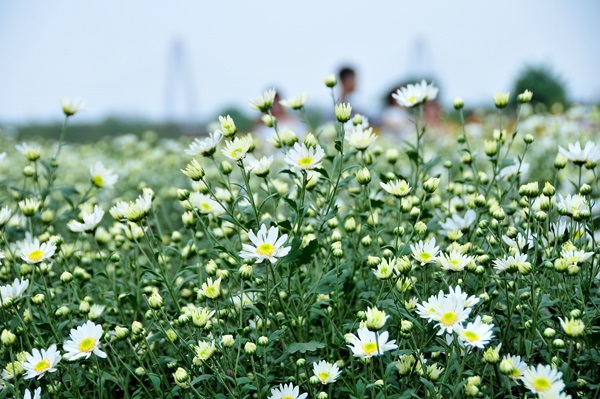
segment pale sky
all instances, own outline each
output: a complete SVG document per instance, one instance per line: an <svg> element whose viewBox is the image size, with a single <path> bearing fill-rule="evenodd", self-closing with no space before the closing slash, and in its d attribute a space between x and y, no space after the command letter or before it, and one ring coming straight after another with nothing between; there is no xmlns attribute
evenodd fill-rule
<svg viewBox="0 0 600 399"><path fill-rule="evenodd" d="M597 41L600 36L600 2L596 0L564 1L537 0L467 1L426 0L414 1L376 1L364 2L344 0L262 1L151 1L147 0L35 1L0 1L0 121L12 123L55 120L61 117L59 103L61 97L83 99L86 111L78 120L97 120L109 115L137 116L161 121L169 114L176 116L188 115L187 107L192 106L196 119L205 119L229 104L247 106L249 100L274 85L282 89L285 95L308 93L309 104L325 104L329 98L321 79L344 63L354 65L359 73L359 99L376 110L383 92L396 82L423 69L437 77L442 100L447 103L458 94L469 104L487 104L494 92L510 89L515 76L526 63L550 65L566 82L573 101L600 101L600 50ZM183 44L183 68L169 68L171 48L176 40ZM416 55L416 42L424 43L421 58ZM171 96L166 88L172 86Z"/></svg>

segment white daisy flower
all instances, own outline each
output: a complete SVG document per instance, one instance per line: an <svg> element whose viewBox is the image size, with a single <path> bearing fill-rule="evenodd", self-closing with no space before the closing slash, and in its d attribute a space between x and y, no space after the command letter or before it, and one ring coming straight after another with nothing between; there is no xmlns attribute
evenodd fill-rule
<svg viewBox="0 0 600 399"><path fill-rule="evenodd" d="M274 156L264 156L259 159L252 157L248 157L248 163L246 167L247 170L250 171L257 176L262 177L266 176L269 172L274 159Z"/></svg>
<svg viewBox="0 0 600 399"><path fill-rule="evenodd" d="M441 335L445 332L451 334L454 328L464 322L471 312L471 308L465 307L462 295L457 295L453 294L445 295L440 291L437 296L431 296L428 300L416 305L417 309L417 313L420 317L425 319L429 322L437 322L436 326L440 328L437 335Z"/></svg>
<svg viewBox="0 0 600 399"><path fill-rule="evenodd" d="M118 221L126 220L133 222L138 222L147 216L152 206L152 192L148 190L144 190L143 194L139 196L135 201L125 202L127 201L118 201L108 212Z"/></svg>
<svg viewBox="0 0 600 399"><path fill-rule="evenodd" d="M520 265L523 266L531 265L527 261L527 255L516 252L514 256L507 256L505 255L503 259L497 259L493 261L495 271L498 273L505 271L517 271Z"/></svg>
<svg viewBox="0 0 600 399"><path fill-rule="evenodd" d="M280 384L278 388L271 389L271 396L267 399L304 399L309 395L306 393L300 394L299 387L294 385L291 383L286 385Z"/></svg>
<svg viewBox="0 0 600 399"><path fill-rule="evenodd" d="M220 296L221 290L221 277L213 281L212 277L208 277L206 282L202 284L201 289L199 292L199 296L201 295L207 297L211 299L215 299Z"/></svg>
<svg viewBox="0 0 600 399"><path fill-rule="evenodd" d="M67 225L71 231L76 232L90 232L94 231L97 226L101 221L105 213L99 205L94 205L93 212L89 213L85 212L81 212L81 216L83 223L79 222L75 220L70 221Z"/></svg>
<svg viewBox="0 0 600 399"><path fill-rule="evenodd" d="M468 228L472 226L476 219L476 212L470 208L465 214L463 218L457 214L454 214L451 218L447 218L444 222L440 222L440 233L447 236L449 232L454 231L461 231Z"/></svg>
<svg viewBox="0 0 600 399"><path fill-rule="evenodd" d="M0 209L0 227L2 227L9 221L12 216L12 212L9 208L5 206Z"/></svg>
<svg viewBox="0 0 600 399"><path fill-rule="evenodd" d="M302 95L290 98L285 100L281 100L279 103L283 106L294 110L298 110L304 107L305 103L307 99L307 95L306 94L302 94Z"/></svg>
<svg viewBox="0 0 600 399"><path fill-rule="evenodd" d="M363 359L367 359L376 356L381 356L387 351L395 349L398 347L393 340L388 342L389 333L387 331L379 333L371 331L365 327L357 330L358 337L353 334L347 334L346 341L349 345L347 345L352 351L354 357L359 357Z"/></svg>
<svg viewBox="0 0 600 399"><path fill-rule="evenodd" d="M540 365L530 367L524 371L521 379L524 384L530 391L543 397L544 393L555 391L561 392L564 389L565 385L561 378L562 378L562 373L553 368L549 365Z"/></svg>
<svg viewBox="0 0 600 399"><path fill-rule="evenodd" d="M567 262L575 264L585 262L595 254L592 252L587 252L580 250L569 250L563 249L560 254Z"/></svg>
<svg viewBox="0 0 600 399"><path fill-rule="evenodd" d="M275 263L278 258L286 256L291 249L291 246L283 247L288 237L287 233L278 238L279 230L276 226L270 227L268 231L266 226L264 223L256 235L252 230L248 230L248 237L254 245L242 244L243 250L238 254L244 259L256 259L255 263L260 263L268 259L271 263Z"/></svg>
<svg viewBox="0 0 600 399"><path fill-rule="evenodd" d="M397 179L397 180L386 183L380 182L380 186L387 192L395 196L396 197L401 198L406 196L411 192L412 188L406 180L401 179Z"/></svg>
<svg viewBox="0 0 600 399"><path fill-rule="evenodd" d="M251 106L254 109L258 110L262 112L266 112L272 107L276 93L275 89L270 89L265 91L263 95L256 98L250 100Z"/></svg>
<svg viewBox="0 0 600 399"><path fill-rule="evenodd" d="M233 119L230 115L228 115L224 117L223 116L219 116L219 121L221 129L220 131L223 135L228 137L233 135L237 132L237 128Z"/></svg>
<svg viewBox="0 0 600 399"><path fill-rule="evenodd" d="M413 84L409 84L405 87L400 88L396 93L392 94L392 96L401 107L413 107L423 103L429 100L433 100L437 97L438 89L432 84L434 83L428 84L424 79L419 83Z"/></svg>
<svg viewBox="0 0 600 399"><path fill-rule="evenodd" d="M422 266L435 261L439 251L439 247L435 245L436 243L435 237L425 242L421 240L415 244L411 244L410 246L412 253L413 258L420 262Z"/></svg>
<svg viewBox="0 0 600 399"><path fill-rule="evenodd" d="M587 141L585 146L582 150L579 140L574 144L568 144L568 150L559 145L559 153L567 158L574 163L578 165L582 165L588 162L592 162L597 163L600 159L600 146L597 146L593 141Z"/></svg>
<svg viewBox="0 0 600 399"><path fill-rule="evenodd" d="M440 265L443 270L456 271L462 271L469 263L473 261L473 257L463 254L457 250L452 250L450 254L443 253L437 258Z"/></svg>
<svg viewBox="0 0 600 399"><path fill-rule="evenodd" d="M33 398L31 392L29 389L25 389L23 399L41 399L41 387L37 387L39 388L36 388L33 394Z"/></svg>
<svg viewBox="0 0 600 399"><path fill-rule="evenodd" d="M590 210L589 204L587 202L584 197L578 194L572 195L568 195L564 197L559 193L557 196L557 205L559 213L567 215L573 217L577 217L583 212L589 212Z"/></svg>
<svg viewBox="0 0 600 399"><path fill-rule="evenodd" d="M335 382L338 377L341 373L340 369L336 364L332 364L325 361L326 360L322 360L318 363L314 362L313 365L313 372L316 377L320 380L323 385L329 384Z"/></svg>
<svg viewBox="0 0 600 399"><path fill-rule="evenodd" d="M528 365L522 360L520 356L504 355L502 360L500 364L500 368L510 377L515 380L520 379L528 368Z"/></svg>
<svg viewBox="0 0 600 399"><path fill-rule="evenodd" d="M106 353L101 350L99 346L100 340L103 335L103 330L101 325L98 325L88 320L84 325L80 326L75 329L71 329L70 334L70 340L65 341L63 348L67 354L63 355L65 359L72 361L82 358L88 359L93 354L100 358L106 358Z"/></svg>
<svg viewBox="0 0 600 399"><path fill-rule="evenodd" d="M530 168L530 164L523 161L520 165L517 159L514 164L507 166L501 169L498 175L499 178L508 180L509 178L518 174L523 177L523 178L527 176Z"/></svg>
<svg viewBox="0 0 600 399"><path fill-rule="evenodd" d="M465 307L470 308L476 305L481 300L476 296L468 296L468 294L462 290L460 286L453 287L449 287L449 293L445 295L448 298L456 297L458 301L462 301Z"/></svg>
<svg viewBox="0 0 600 399"><path fill-rule="evenodd" d="M221 151L226 157L232 160L236 161L244 159L252 144L251 138L246 136L242 137L235 137L234 140L227 142L224 147Z"/></svg>
<svg viewBox="0 0 600 399"><path fill-rule="evenodd" d="M223 214L225 210L218 201L216 201L209 196L195 191L190 194L188 199L189 205L194 209L201 214L212 214L216 216ZM184 202L184 206L186 205Z"/></svg>
<svg viewBox="0 0 600 399"><path fill-rule="evenodd" d="M393 258L389 259L383 258L377 267L377 269L372 269L375 276L379 279L387 279L391 277L396 269L396 265L397 259Z"/></svg>
<svg viewBox="0 0 600 399"><path fill-rule="evenodd" d="M98 188L113 188L115 183L118 181L118 175L114 173L109 169L106 168L102 163L98 161L94 165L90 166L91 181L94 186Z"/></svg>
<svg viewBox="0 0 600 399"><path fill-rule="evenodd" d="M362 151L366 150L369 146L377 137L377 135L373 133L373 128L366 128L364 129L360 126L356 126L350 134L346 135L345 139L356 149Z"/></svg>
<svg viewBox="0 0 600 399"><path fill-rule="evenodd" d="M41 155L40 150L40 146L38 145L33 145L25 143L21 143L23 144L17 145L16 144L15 148L30 161L34 161L40 158Z"/></svg>
<svg viewBox="0 0 600 399"><path fill-rule="evenodd" d="M0 287L0 305L9 304L20 298L29 286L29 280L21 278L21 280L15 278L12 284L8 284ZM4 257L3 253L1 257Z"/></svg>
<svg viewBox="0 0 600 399"><path fill-rule="evenodd" d="M216 130L215 132L209 133L208 137L202 140L196 138L184 152L189 155L195 156L202 155L206 157L210 156L215 153L217 145L221 140L223 136L220 130Z"/></svg>
<svg viewBox="0 0 600 399"><path fill-rule="evenodd" d="M31 354L26 354L26 360L23 364L23 367L26 372L24 378L29 379L37 377L38 380L43 377L47 372L51 373L57 371L56 367L60 360L61 356L57 349L57 345L53 344L47 350L45 349L39 350L34 348Z"/></svg>
<svg viewBox="0 0 600 399"><path fill-rule="evenodd" d="M317 145L314 147L308 147L304 144L295 143L292 149L290 149L284 159L286 163L290 165L292 170L298 172L302 170L307 171L321 167L321 162L325 156L325 152L321 146Z"/></svg>
<svg viewBox="0 0 600 399"><path fill-rule="evenodd" d="M463 344L474 347L482 348L490 342L494 335L492 331L494 324L485 324L481 322L481 317L477 316L474 322L469 322L466 327L459 325L454 328L454 330Z"/></svg>
<svg viewBox="0 0 600 399"><path fill-rule="evenodd" d="M194 347L196 353L196 357L200 360L205 361L209 359L216 352L216 348L215 341L214 340L210 341L198 341L198 345Z"/></svg>
<svg viewBox="0 0 600 399"><path fill-rule="evenodd" d="M104 311L105 310L105 306L97 304L92 304L88 313L88 317L90 320L94 320L100 317Z"/></svg>
<svg viewBox="0 0 600 399"><path fill-rule="evenodd" d="M26 237L26 239L18 243L18 248L17 252L24 261L29 264L37 264L53 256L56 249L56 245L50 241L41 244L38 238L31 239L31 237Z"/></svg>

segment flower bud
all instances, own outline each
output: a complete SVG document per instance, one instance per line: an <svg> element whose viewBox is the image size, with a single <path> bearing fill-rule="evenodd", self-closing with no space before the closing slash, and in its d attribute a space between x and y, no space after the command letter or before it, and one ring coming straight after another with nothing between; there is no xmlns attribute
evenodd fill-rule
<svg viewBox="0 0 600 399"><path fill-rule="evenodd" d="M580 194L583 195L588 195L592 193L592 188L591 186L587 184L583 184L580 189Z"/></svg>
<svg viewBox="0 0 600 399"><path fill-rule="evenodd" d="M247 342L244 346L244 350L246 354L253 354L256 352L257 346L252 342Z"/></svg>
<svg viewBox="0 0 600 399"><path fill-rule="evenodd" d="M222 346L228 348L233 347L233 346L235 342L235 338L231 334L227 334L222 336L221 341L220 341Z"/></svg>
<svg viewBox="0 0 600 399"><path fill-rule="evenodd" d="M526 134L523 138L524 143L528 144L532 144L534 142L534 138L533 135L529 134Z"/></svg>
<svg viewBox="0 0 600 399"><path fill-rule="evenodd" d="M152 293L148 299L148 303L151 309L157 310L160 309L163 305L163 299L159 293L155 292L153 293Z"/></svg>
<svg viewBox="0 0 600 399"><path fill-rule="evenodd" d="M190 377L186 370L181 367L179 367L173 374L174 379L177 385L183 388L187 387L189 385Z"/></svg>
<svg viewBox="0 0 600 399"><path fill-rule="evenodd" d="M434 177L427 179L423 184L423 189L429 193L432 193L436 191L438 187L440 182L440 178Z"/></svg>
<svg viewBox="0 0 600 399"><path fill-rule="evenodd" d="M14 334L10 331L6 329L4 329L0 335L0 342L5 346L10 346L14 344L16 340L16 335Z"/></svg>
<svg viewBox="0 0 600 399"><path fill-rule="evenodd" d="M125 339L129 334L129 329L120 326L116 326L115 329L115 337L119 340Z"/></svg>
<svg viewBox="0 0 600 399"><path fill-rule="evenodd" d="M363 185L367 185L371 180L371 174L367 167L363 167L356 172L356 178L359 184Z"/></svg>
<svg viewBox="0 0 600 399"><path fill-rule="evenodd" d="M32 297L32 302L35 304L41 304L45 301L45 297L44 294L40 293Z"/></svg>
<svg viewBox="0 0 600 399"><path fill-rule="evenodd" d="M565 168L568 162L568 158L566 156L559 154L558 154L555 159L554 163L554 167L559 170Z"/></svg>
<svg viewBox="0 0 600 399"><path fill-rule="evenodd" d="M453 105L455 110L461 110L464 106L464 102L462 98L460 97L455 97L453 100Z"/></svg>
<svg viewBox="0 0 600 399"><path fill-rule="evenodd" d="M232 164L227 161L222 161L220 167L221 170L224 175L229 175L232 171Z"/></svg>
<svg viewBox="0 0 600 399"><path fill-rule="evenodd" d="M304 144L308 147L315 147L318 145L318 141L317 139L311 131L310 133L308 133L304 140Z"/></svg>
<svg viewBox="0 0 600 399"><path fill-rule="evenodd" d="M502 92L498 92L494 94L493 98L496 108L501 109L505 108L508 104L510 93L508 92L504 93Z"/></svg>
<svg viewBox="0 0 600 399"><path fill-rule="evenodd" d="M529 90L525 90L524 92L519 94L517 97L517 102L521 104L528 103L531 101L533 93Z"/></svg>
<svg viewBox="0 0 600 399"><path fill-rule="evenodd" d="M258 345L262 346L266 346L268 345L270 341L268 337L264 336L262 336L258 338Z"/></svg>
<svg viewBox="0 0 600 399"><path fill-rule="evenodd" d="M325 85L329 88L332 88L336 86L337 82L336 76L333 74L332 74L325 77L324 80Z"/></svg>
<svg viewBox="0 0 600 399"><path fill-rule="evenodd" d="M348 103L339 103L341 104L336 104L334 109L336 118L339 122L344 123L350 120L352 108L350 104Z"/></svg>

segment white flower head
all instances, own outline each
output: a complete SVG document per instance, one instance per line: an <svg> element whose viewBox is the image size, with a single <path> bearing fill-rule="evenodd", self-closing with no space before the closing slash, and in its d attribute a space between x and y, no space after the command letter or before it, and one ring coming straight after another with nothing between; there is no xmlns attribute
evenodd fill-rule
<svg viewBox="0 0 600 399"><path fill-rule="evenodd" d="M325 152L321 146L317 145L314 147L308 147L304 144L295 143L292 149L290 149L284 160L288 164L290 165L292 170L298 172L303 170L307 171L321 167L321 162L325 156Z"/></svg>
<svg viewBox="0 0 600 399"><path fill-rule="evenodd" d="M306 93L301 95L284 100L281 100L280 103L282 106L295 110L299 110L304 107L307 97Z"/></svg>
<svg viewBox="0 0 600 399"><path fill-rule="evenodd" d="M18 243L18 253L23 261L29 264L37 264L53 256L57 246L51 241L40 243L39 239L35 238L27 237L25 240Z"/></svg>
<svg viewBox="0 0 600 399"><path fill-rule="evenodd" d="M8 284L0 287L0 305L9 304L21 297L26 290L29 286L29 279L20 278L22 279L15 278L12 284Z"/></svg>
<svg viewBox="0 0 600 399"><path fill-rule="evenodd" d="M93 211L90 213L85 212L81 212L81 217L84 223L74 220L70 221L67 225L71 231L76 232L91 232L95 230L97 226L101 221L103 217L105 212L98 205L94 205Z"/></svg>
<svg viewBox="0 0 600 399"><path fill-rule="evenodd" d="M559 146L559 154L564 156L574 163L578 165L582 165L589 162L597 163L600 159L600 147L591 141L587 141L585 146L582 150L579 140L574 144L568 144L568 151L561 146Z"/></svg>
<svg viewBox="0 0 600 399"><path fill-rule="evenodd" d="M373 129L369 127L364 129L360 126L356 126L354 130L350 134L346 135L345 139L355 148L360 151L366 150L369 146L377 137L376 133L373 133Z"/></svg>
<svg viewBox="0 0 600 399"><path fill-rule="evenodd" d="M275 89L270 89L265 91L263 95L251 100L250 101L252 108L258 110L262 112L267 112L272 107L276 94Z"/></svg>
<svg viewBox="0 0 600 399"><path fill-rule="evenodd" d="M234 140L230 141L226 143L224 148L220 151L228 158L235 161L241 160L245 158L247 153L250 149L252 145L252 138L248 136L240 137L235 137Z"/></svg>
<svg viewBox="0 0 600 399"><path fill-rule="evenodd" d="M428 84L424 79L419 83L413 84L409 84L405 87L400 88L396 93L392 94L392 96L400 106L407 107L413 107L421 104L429 100L433 100L437 97L438 89L432 84L434 83Z"/></svg>
<svg viewBox="0 0 600 399"><path fill-rule="evenodd" d="M27 379L35 378L39 379L43 377L47 372L51 373L57 371L56 367L60 360L61 356L57 349L57 345L53 344L47 350L43 349L39 350L34 348L31 354L26 354L26 360L23 364L23 367L26 372L24 378Z"/></svg>
<svg viewBox="0 0 600 399"><path fill-rule="evenodd" d="M102 163L98 161L94 165L90 166L91 181L94 186L98 188L113 188L118 179L118 175L114 173L109 169L106 168Z"/></svg>
<svg viewBox="0 0 600 399"><path fill-rule="evenodd" d="M267 260L274 264L278 258L286 256L289 253L291 246L283 247L288 238L287 233L278 238L279 232L279 228L275 226L270 227L268 231L266 226L264 223L256 234L251 230L248 231L248 235L253 245L242 244L243 250L238 254L245 259L256 259L255 263L260 263Z"/></svg>
<svg viewBox="0 0 600 399"><path fill-rule="evenodd" d="M347 337L348 346L352 351L354 357L359 357L363 359L367 359L376 356L381 356L387 351L396 349L398 347L395 343L395 339L388 342L389 333L387 331L379 333L372 331L365 327L357 330L358 337L353 334L348 334Z"/></svg>
<svg viewBox="0 0 600 399"><path fill-rule="evenodd" d="M402 179L398 179L387 183L380 182L380 186L387 192L393 195L398 198L404 197L408 195L412 189L412 188L406 180Z"/></svg>
<svg viewBox="0 0 600 399"><path fill-rule="evenodd" d="M188 200L189 204L193 210L194 209L201 214L211 214L217 216L226 212L222 205L217 201L213 199L209 196L196 191L195 191L190 194ZM184 206L186 205L184 202Z"/></svg>
<svg viewBox="0 0 600 399"><path fill-rule="evenodd" d="M422 266L435 261L439 252L439 248L436 244L435 236L428 241L424 242L421 240L415 244L411 244L410 246L412 253L413 258L420 262Z"/></svg>
<svg viewBox="0 0 600 399"><path fill-rule="evenodd" d="M549 365L540 365L530 367L524 371L521 379L523 383L530 391L543 397L547 393L554 391L560 392L564 389L565 385L562 379L562 373L553 368Z"/></svg>
<svg viewBox="0 0 600 399"><path fill-rule="evenodd" d="M214 133L210 133L208 137L202 140L196 138L185 151L186 154L194 156L201 155L208 157L215 153L217 145L221 140L223 136L220 130L216 130Z"/></svg>
<svg viewBox="0 0 600 399"><path fill-rule="evenodd" d="M41 387L39 387L34 390L33 397L31 391L28 389L25 390L24 394L23 399L41 399Z"/></svg>
<svg viewBox="0 0 600 399"><path fill-rule="evenodd" d="M248 157L248 162L247 169L257 176L262 177L266 176L270 171L271 166L273 162L274 158L273 156L264 156L259 159L252 157Z"/></svg>
<svg viewBox="0 0 600 399"><path fill-rule="evenodd" d="M271 396L267 399L304 399L309 395L306 393L300 394L299 387L294 385L291 383L286 385L280 384L278 388L271 389Z"/></svg>
<svg viewBox="0 0 600 399"><path fill-rule="evenodd" d="M2 227L9 221L12 216L12 212L7 206L0 208L0 227Z"/></svg>
<svg viewBox="0 0 600 399"><path fill-rule="evenodd" d="M341 373L340 369L336 364L332 364L325 361L326 360L322 360L318 363L314 362L313 365L313 371L314 375L318 378L323 385L329 384L335 382L338 377Z"/></svg>
<svg viewBox="0 0 600 399"><path fill-rule="evenodd" d="M100 358L106 358L106 353L101 350L99 346L103 333L102 325L98 325L89 320L85 324L80 326L75 329L71 329L70 334L70 340L65 341L63 348L67 354L63 355L65 359L72 361L82 358L88 359L93 354Z"/></svg>
<svg viewBox="0 0 600 399"><path fill-rule="evenodd" d="M469 322L466 327L459 325L454 328L454 330L457 334L460 341L465 345L473 347L482 348L490 342L494 335L492 331L494 324L483 324L479 315L474 322Z"/></svg>
<svg viewBox="0 0 600 399"><path fill-rule="evenodd" d="M448 254L443 253L437 258L440 265L443 270L454 271L462 271L467 265L473 261L473 257L463 254L457 250L453 250Z"/></svg>

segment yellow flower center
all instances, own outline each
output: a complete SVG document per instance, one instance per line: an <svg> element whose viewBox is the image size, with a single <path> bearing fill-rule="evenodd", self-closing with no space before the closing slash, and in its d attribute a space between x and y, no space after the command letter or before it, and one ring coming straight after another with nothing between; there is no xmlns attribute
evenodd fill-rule
<svg viewBox="0 0 600 399"><path fill-rule="evenodd" d="M458 319L458 315L454 312L450 311L445 313L441 316L440 322L445 326L450 326L454 325L457 321Z"/></svg>
<svg viewBox="0 0 600 399"><path fill-rule="evenodd" d="M291 396L287 395L282 398L283 399L295 399Z"/></svg>
<svg viewBox="0 0 600 399"><path fill-rule="evenodd" d="M408 97L408 102L410 103L414 103L416 101L416 97L415 96L412 96Z"/></svg>
<svg viewBox="0 0 600 399"><path fill-rule="evenodd" d="M419 257L423 260L421 261L427 262L432 257L430 253L426 252L421 252L419 255Z"/></svg>
<svg viewBox="0 0 600 399"><path fill-rule="evenodd" d="M516 378L520 377L521 375L521 373L515 366L510 373L511 377Z"/></svg>
<svg viewBox="0 0 600 399"><path fill-rule="evenodd" d="M273 245L269 243L262 243L256 248L256 252L260 255L267 256L272 256L275 251L275 249Z"/></svg>
<svg viewBox="0 0 600 399"><path fill-rule="evenodd" d="M94 175L91 180L93 184L97 187L102 187L103 185L104 179L99 175Z"/></svg>
<svg viewBox="0 0 600 399"><path fill-rule="evenodd" d="M237 159L238 158L243 154L243 148L239 147L237 148L236 148L231 151L231 155L232 157Z"/></svg>
<svg viewBox="0 0 600 399"><path fill-rule="evenodd" d="M465 330L464 335L470 342L473 342L479 340L479 335L476 333L472 331L466 331Z"/></svg>
<svg viewBox="0 0 600 399"><path fill-rule="evenodd" d="M43 257L44 253L41 249L36 249L29 254L29 259L36 262L40 260Z"/></svg>
<svg viewBox="0 0 600 399"><path fill-rule="evenodd" d="M298 165L300 166L307 167L313 163L313 158L309 157L303 157L298 161Z"/></svg>
<svg viewBox="0 0 600 399"><path fill-rule="evenodd" d="M79 348L81 352L89 352L94 348L96 341L94 338L89 337L82 340L79 345Z"/></svg>
<svg viewBox="0 0 600 399"><path fill-rule="evenodd" d="M377 343L375 342L369 342L362 345L362 348L367 355L371 355L373 352L377 351Z"/></svg>
<svg viewBox="0 0 600 399"><path fill-rule="evenodd" d="M548 378L543 377L539 377L533 380L533 387L538 391L545 391L551 388L551 383Z"/></svg>
<svg viewBox="0 0 600 399"><path fill-rule="evenodd" d="M45 359L43 359L38 362L38 363L35 364L33 369L37 372L41 372L46 370L50 368L51 364L49 360Z"/></svg>
<svg viewBox="0 0 600 399"><path fill-rule="evenodd" d="M321 380L321 381L325 382L331 375L331 374L325 371L323 371L319 373L318 376Z"/></svg>
<svg viewBox="0 0 600 399"><path fill-rule="evenodd" d="M205 203L201 203L201 207L205 210L211 210L211 207L208 203L204 202Z"/></svg>
<svg viewBox="0 0 600 399"><path fill-rule="evenodd" d="M449 260L449 262L453 267L455 270L460 262L459 260L453 259L451 260Z"/></svg>

